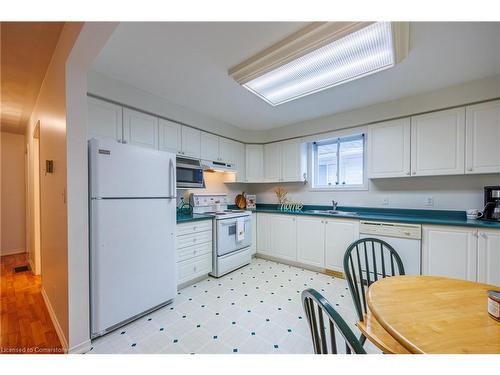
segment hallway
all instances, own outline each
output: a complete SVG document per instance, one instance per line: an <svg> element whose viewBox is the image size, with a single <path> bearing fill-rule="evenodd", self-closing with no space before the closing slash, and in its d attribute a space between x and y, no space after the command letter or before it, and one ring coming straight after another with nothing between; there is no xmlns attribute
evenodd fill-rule
<svg viewBox="0 0 500 375"><path fill-rule="evenodd" d="M14 273L14 267L28 265L26 253L2 256L0 261L1 315L0 331L1 335L0 346L0 354L14 353L53 354L63 352L55 330L41 294L41 277L33 275L30 270L18 273Z"/></svg>

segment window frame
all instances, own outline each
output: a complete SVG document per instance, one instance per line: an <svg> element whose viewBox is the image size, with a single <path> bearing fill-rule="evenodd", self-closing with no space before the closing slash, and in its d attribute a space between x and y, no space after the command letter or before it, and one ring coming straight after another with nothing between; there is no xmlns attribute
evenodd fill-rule
<svg viewBox="0 0 500 375"><path fill-rule="evenodd" d="M320 139L316 141L309 142L308 147L308 167L311 178L309 185L309 191L355 191L368 190L367 165L367 139L366 132L360 132L362 133L357 133L334 137L330 137L326 139ZM317 147L326 144L337 143L337 179L338 181L340 170L340 143L359 139L363 139L363 165L362 169L363 173L363 180L362 184L350 185L345 185L339 184L328 186L317 186L318 163L317 154Z"/></svg>

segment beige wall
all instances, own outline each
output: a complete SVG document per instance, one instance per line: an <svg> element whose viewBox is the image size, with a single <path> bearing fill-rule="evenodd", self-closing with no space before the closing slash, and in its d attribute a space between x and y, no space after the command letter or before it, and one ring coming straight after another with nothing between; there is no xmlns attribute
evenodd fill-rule
<svg viewBox="0 0 500 375"><path fill-rule="evenodd" d="M49 309L55 318L55 325L63 346L67 349L69 332L68 325L68 261L67 230L66 179L66 63L69 54L82 27L82 23L66 23L62 32L50 64L48 68L29 122L26 135L29 148L33 151L33 129L40 120L40 159L43 167L46 160L54 160L54 172L48 175L42 167L40 185L41 205L40 209L41 221L42 288ZM33 221L33 192L31 191L29 204L30 222L30 231L34 230ZM33 158L29 160L29 180L32 187L34 173Z"/></svg>
<svg viewBox="0 0 500 375"><path fill-rule="evenodd" d="M25 156L24 135L2 132L1 137L1 212L2 219L1 226L1 247L0 251L1 255L5 255L17 253L21 253L26 251L25 220Z"/></svg>

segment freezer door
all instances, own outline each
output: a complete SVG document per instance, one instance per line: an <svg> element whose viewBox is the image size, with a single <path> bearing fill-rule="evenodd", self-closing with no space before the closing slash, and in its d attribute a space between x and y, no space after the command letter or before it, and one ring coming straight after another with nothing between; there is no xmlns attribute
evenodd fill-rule
<svg viewBox="0 0 500 375"><path fill-rule="evenodd" d="M163 199L125 199L123 200L92 200L91 205L91 228L91 321L92 337L102 334L106 330L128 319L174 298L176 294L176 281L175 236L176 227L175 216L175 200Z"/></svg>
<svg viewBox="0 0 500 375"><path fill-rule="evenodd" d="M122 144L112 140L90 139L89 145L90 189L90 198L153 197L175 197L175 155L172 153L144 148L126 144Z"/></svg>

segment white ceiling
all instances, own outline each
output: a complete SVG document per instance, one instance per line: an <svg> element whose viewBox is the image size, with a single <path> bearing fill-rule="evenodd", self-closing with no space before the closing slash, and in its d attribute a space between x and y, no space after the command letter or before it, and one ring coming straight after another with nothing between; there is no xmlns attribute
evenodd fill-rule
<svg viewBox="0 0 500 375"><path fill-rule="evenodd" d="M412 23L410 31L410 52L408 57L394 68L275 107L269 105L233 81L227 74L228 69L302 27L305 23L223 23L219 22L181 23L121 23L95 62L93 69L104 74L160 96L173 103L245 129L260 130L268 129L429 91L489 76L500 74L500 23Z"/></svg>

